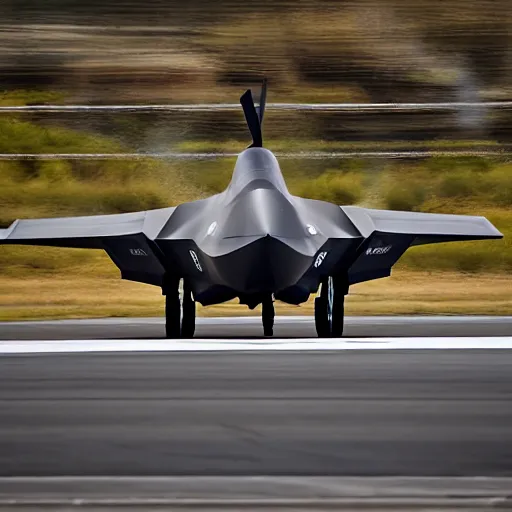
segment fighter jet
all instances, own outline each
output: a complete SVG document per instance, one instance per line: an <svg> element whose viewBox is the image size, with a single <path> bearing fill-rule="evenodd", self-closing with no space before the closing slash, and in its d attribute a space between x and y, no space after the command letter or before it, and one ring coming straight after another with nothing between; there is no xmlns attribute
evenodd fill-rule
<svg viewBox="0 0 512 512"><path fill-rule="evenodd" d="M166 334L168 338L192 338L195 331L196 303L207 306L235 299L253 309L261 304L264 336L273 336L275 300L295 305L306 302L311 294L316 294L314 305L316 331L319 337L341 337L343 333L345 297L353 284L390 276L392 267L410 246L451 241L502 238L502 234L484 217L378 210L352 206L343 206L295 196L289 192L275 155L263 146L262 129L267 89L264 83L257 108L250 88L241 96L240 101L253 142L237 158L231 181L225 191L211 197L166 208L132 213L93 216L15 221L8 229L0 230L0 243L98 249L104 250L121 271L121 278L161 287L166 303Z"/></svg>

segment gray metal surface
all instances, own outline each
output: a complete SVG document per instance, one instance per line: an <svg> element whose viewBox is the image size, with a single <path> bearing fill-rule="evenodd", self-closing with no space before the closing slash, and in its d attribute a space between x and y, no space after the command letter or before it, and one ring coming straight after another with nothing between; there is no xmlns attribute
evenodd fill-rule
<svg viewBox="0 0 512 512"><path fill-rule="evenodd" d="M512 336L512 316L504 317L480 316L419 316L403 317L370 316L366 317L346 317L345 337L419 337L472 336ZM110 318L112 319L63 320L32 322L8 322L0 323L0 340L55 340L78 339L124 339L164 338L164 318ZM251 317L197 318L196 338L253 338L262 336L261 320L258 315ZM282 338L305 338L316 337L313 317L296 316L288 317L276 316L275 337Z"/></svg>
<svg viewBox="0 0 512 512"><path fill-rule="evenodd" d="M412 245L419 245L436 241L460 240L464 238L493 237L499 238L503 236L484 216L467 216L444 214L437 214L417 212L404 212L385 210L369 209L353 206L343 206L342 209L364 237L368 238L374 233L381 233L401 235L408 234L416 236Z"/></svg>
<svg viewBox="0 0 512 512"><path fill-rule="evenodd" d="M0 360L0 409L2 413L0 444L0 475L22 475L307 475L512 476L512 351L358 351L347 353L204 353L5 356Z"/></svg>

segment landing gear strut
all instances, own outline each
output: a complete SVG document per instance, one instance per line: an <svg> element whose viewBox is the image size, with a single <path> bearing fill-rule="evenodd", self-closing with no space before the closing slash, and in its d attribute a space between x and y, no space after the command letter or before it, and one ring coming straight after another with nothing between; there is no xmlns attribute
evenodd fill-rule
<svg viewBox="0 0 512 512"><path fill-rule="evenodd" d="M341 337L343 333L344 321L344 301L345 295L348 291L347 281L337 276L330 276L322 280L320 296L315 298L315 325L318 337L324 338L329 337Z"/></svg>
<svg viewBox="0 0 512 512"><path fill-rule="evenodd" d="M264 299L262 303L262 320L263 324L264 336L269 337L273 336L273 330L275 313L272 295L270 295Z"/></svg>
<svg viewBox="0 0 512 512"><path fill-rule="evenodd" d="M195 318L196 308L191 289L185 280L183 287L183 295L180 300L179 287L179 279L166 282L164 293L166 297L165 305L166 331L166 336L168 339L185 338L189 338L193 337L195 330Z"/></svg>

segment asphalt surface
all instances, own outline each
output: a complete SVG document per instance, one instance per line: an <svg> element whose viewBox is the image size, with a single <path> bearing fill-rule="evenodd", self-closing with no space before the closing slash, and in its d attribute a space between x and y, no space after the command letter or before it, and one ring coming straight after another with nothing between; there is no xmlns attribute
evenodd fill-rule
<svg viewBox="0 0 512 512"><path fill-rule="evenodd" d="M447 511L508 510L512 509L512 478L422 478L287 477L164 477L124 478L116 477L62 478L19 477L0 478L0 509L34 511L44 509L104 511L127 506L132 511L192 510L210 511L243 510L248 512L286 510L298 510L310 512L331 510L362 511L390 510Z"/></svg>
<svg viewBox="0 0 512 512"><path fill-rule="evenodd" d="M374 351L344 352L156 353L29 355L3 355L0 360L0 476L39 475L209 475L512 476L512 351L448 350Z"/></svg>
<svg viewBox="0 0 512 512"><path fill-rule="evenodd" d="M476 316L472 317L450 316L379 317L347 317L344 335L348 337L416 337L420 336L433 337L466 336L512 336L512 316L504 317ZM0 340L12 340L113 339L152 339L164 337L164 324L161 318L128 318L122 319L76 320L31 322L8 322L0 323ZM235 317L231 318L198 318L195 338L254 338L263 336L260 317ZM274 332L276 338L301 338L316 337L313 319L309 317L298 316L296 317L277 317Z"/></svg>

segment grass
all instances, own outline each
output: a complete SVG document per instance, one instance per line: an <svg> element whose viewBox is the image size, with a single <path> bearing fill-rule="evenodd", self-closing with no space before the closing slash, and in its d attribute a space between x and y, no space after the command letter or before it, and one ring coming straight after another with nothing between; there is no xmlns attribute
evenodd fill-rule
<svg viewBox="0 0 512 512"><path fill-rule="evenodd" d="M496 159L468 158L432 158L423 161L319 160L283 160L280 165L291 192L298 195L330 201L337 204L359 204L368 207L487 216L505 236L503 240L439 244L410 249L396 266L397 278L358 285L349 299L349 314L437 313L512 313L512 164ZM158 208L200 198L222 191L230 180L234 159L174 162L149 160L141 161L0 161L0 227L7 227L14 219L115 213ZM0 246L0 319L161 314L163 308L159 290L134 283L124 283L118 280L118 272L106 255L100 251L12 246ZM0 121L0 147L43 152L123 151L128 150L115 139L85 132L2 117ZM228 304L201 310L201 314L247 313L245 309ZM309 146L319 149L334 148L333 143L310 139ZM279 307L282 312L312 312L310 304L302 308ZM283 139L276 139L278 148L294 150L294 145ZM211 149L193 141L183 145L189 149ZM217 143L223 150L234 142Z"/></svg>
<svg viewBox="0 0 512 512"><path fill-rule="evenodd" d="M164 316L163 299L158 288L120 280L115 269L96 277L73 272L65 276L42 275L34 270L27 278L0 276L0 321L70 318L143 316ZM394 272L391 278L358 284L351 288L347 301L347 315L456 314L484 314L489 315L512 314L512 275L472 275L450 272L414 272L402 270ZM260 315L259 309L252 311L233 302L198 309L198 316ZM313 300L299 307L276 303L277 315L313 315Z"/></svg>
<svg viewBox="0 0 512 512"><path fill-rule="evenodd" d="M390 162L378 167L360 160L340 162L336 168L326 167L323 161L311 166L302 161L283 161L282 168L292 193L342 204L360 204L370 207L443 213L475 214L487 216L505 236L503 240L432 245L409 250L398 266L411 270L436 269L446 271L512 273L512 210L510 201L512 168L511 164L495 163L479 170L475 162L464 163L450 162L453 168L441 172L436 161L409 164ZM0 167L0 224L7 227L15 218L28 218L125 212L163 207L206 196L223 190L231 176L232 162L183 162L178 165L150 161L133 163L111 162L112 168L96 169L93 178L89 177L94 169L67 167L60 162L46 162L36 176L27 178L17 165ZM81 267L80 272L92 274L109 264L88 253L22 247L2 247L0 251L0 275L24 275L33 268L56 273ZM449 177L455 177L448 188L446 184ZM464 171L465 164L474 166Z"/></svg>
<svg viewBox="0 0 512 512"><path fill-rule="evenodd" d="M354 204L360 201L363 196L363 188L362 184L363 178L362 174L352 172L342 173L336 170L330 170L328 169L318 177L301 180L300 185L295 187L295 193L302 197L327 201L337 204Z"/></svg>

